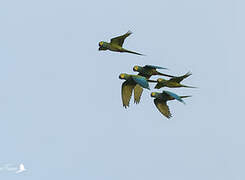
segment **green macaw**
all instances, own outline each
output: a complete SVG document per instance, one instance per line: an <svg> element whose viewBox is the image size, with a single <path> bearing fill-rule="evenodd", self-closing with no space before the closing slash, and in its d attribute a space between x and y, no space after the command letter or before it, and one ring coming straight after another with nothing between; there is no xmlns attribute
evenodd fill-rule
<svg viewBox="0 0 245 180"><path fill-rule="evenodd" d="M137 65L133 67L133 71L140 72L137 74L145 77L148 79L153 75L160 75L170 77L174 77L174 76L166 74L161 73L156 70L159 69L166 69L168 68L159 67L161 66L148 65L142 66L144 67L140 66Z"/></svg>
<svg viewBox="0 0 245 180"><path fill-rule="evenodd" d="M137 74L144 77L150 82L156 82L148 79L150 78L150 77L154 75L160 75L170 77L174 77L174 76L166 74L161 73L156 70L159 69L166 69L168 68L159 67L161 66L148 65L142 66L144 67L140 66L137 65L133 67L133 71L140 72ZM143 87L142 89L139 85L136 85L134 92L135 93L134 96L134 103L138 104L140 101L141 95L143 91Z"/></svg>
<svg viewBox="0 0 245 180"><path fill-rule="evenodd" d="M131 53L139 55L144 55L133 51L132 51L125 49L122 47L125 39L130 35L133 33L130 31L128 31L128 32L121 36L116 37L111 39L110 42L111 43L105 42L103 41L99 42L99 50L98 48L99 52L101 50L107 50L119 52L124 52Z"/></svg>
<svg viewBox="0 0 245 180"><path fill-rule="evenodd" d="M125 79L127 81L123 82L121 90L121 94L123 105L125 108L129 107L129 103L132 95L132 91L134 90L134 95L136 94L136 96L138 92L136 92L137 90L137 89L135 90L136 85L138 85L142 87L150 90L149 84L146 78L142 76L136 75L131 75L124 73L123 73L119 75L120 80L121 79Z"/></svg>
<svg viewBox="0 0 245 180"><path fill-rule="evenodd" d="M156 98L154 99L154 103L157 108L160 112L162 114L169 119L170 117L171 119L172 115L167 104L167 101L176 99L177 100L185 104L185 102L181 99L183 98L192 97L190 96L179 96L176 94L168 91L164 91L161 93L153 92L151 93L151 97L152 97Z"/></svg>
<svg viewBox="0 0 245 180"><path fill-rule="evenodd" d="M191 74L189 71L188 73L184 74L186 75L173 77L168 80L162 79L163 78L158 78L157 81L151 80L151 82L157 82L156 86L153 88L158 89L159 89L163 87L176 88L183 87L192 88L196 88L196 87L184 85L179 83L182 81L182 80L190 76Z"/></svg>

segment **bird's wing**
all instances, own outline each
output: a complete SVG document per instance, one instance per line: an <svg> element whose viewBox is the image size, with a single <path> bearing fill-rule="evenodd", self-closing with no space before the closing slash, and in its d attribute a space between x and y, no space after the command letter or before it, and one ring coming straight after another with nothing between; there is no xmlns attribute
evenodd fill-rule
<svg viewBox="0 0 245 180"><path fill-rule="evenodd" d="M183 101L181 97L174 93L169 91L165 91L165 90L162 92L172 97L180 102L181 102L185 104L185 102Z"/></svg>
<svg viewBox="0 0 245 180"><path fill-rule="evenodd" d="M146 78L142 76L136 75L132 75L133 80L142 87L148 89L150 89L149 84Z"/></svg>
<svg viewBox="0 0 245 180"><path fill-rule="evenodd" d="M140 101L141 96L143 91L143 88L138 84L137 84L134 89L134 103L138 104Z"/></svg>
<svg viewBox="0 0 245 180"><path fill-rule="evenodd" d="M161 67L159 66L149 65L145 65L144 68L151 69L168 69L166 68Z"/></svg>
<svg viewBox="0 0 245 180"><path fill-rule="evenodd" d="M157 83L154 88L157 89L161 89L159 88L163 87L161 83L157 82Z"/></svg>
<svg viewBox="0 0 245 180"><path fill-rule="evenodd" d="M173 77L172 78L168 80L171 81L179 83L184 79L191 75L191 73L189 72L185 74L186 75Z"/></svg>
<svg viewBox="0 0 245 180"><path fill-rule="evenodd" d="M124 42L124 41L128 36L132 34L132 33L133 32L129 31L123 35L113 38L112 38L110 42L114 44L116 44L120 46L122 46Z"/></svg>
<svg viewBox="0 0 245 180"><path fill-rule="evenodd" d="M166 103L166 101L161 100L156 98L155 100L154 98L154 103L158 109L164 116L168 118L168 119L172 117L171 113L170 112L169 108Z"/></svg>
<svg viewBox="0 0 245 180"><path fill-rule="evenodd" d="M125 108L129 107L129 103L132 95L132 92L136 84L132 81L126 80L122 85L121 94L123 105Z"/></svg>

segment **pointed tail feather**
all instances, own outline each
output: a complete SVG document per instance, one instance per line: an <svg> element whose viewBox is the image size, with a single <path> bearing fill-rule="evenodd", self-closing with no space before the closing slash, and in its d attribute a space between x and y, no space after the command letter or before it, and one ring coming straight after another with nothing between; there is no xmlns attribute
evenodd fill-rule
<svg viewBox="0 0 245 180"><path fill-rule="evenodd" d="M182 86L182 87L191 88L199 88L197 87L191 86L183 85Z"/></svg>
<svg viewBox="0 0 245 180"><path fill-rule="evenodd" d="M183 74L183 78L186 78L190 76L191 75L193 74L189 71L190 72L187 72L184 76Z"/></svg>
<svg viewBox="0 0 245 180"><path fill-rule="evenodd" d="M190 97L192 96L179 96L181 99L184 98ZM168 101L169 100L174 100L177 99L173 97L169 97ZM183 102L184 104L186 103L182 100L182 104Z"/></svg>
<svg viewBox="0 0 245 180"><path fill-rule="evenodd" d="M133 32L129 30L128 30L127 34L131 35Z"/></svg>
<svg viewBox="0 0 245 180"><path fill-rule="evenodd" d="M162 73L158 72L157 71L157 75L160 75L168 77L174 77L174 76Z"/></svg>
<svg viewBox="0 0 245 180"><path fill-rule="evenodd" d="M132 51L131 51L124 49L123 53L124 52L130 53L143 56L147 56L146 55Z"/></svg>
<svg viewBox="0 0 245 180"><path fill-rule="evenodd" d="M155 80L151 80L150 79L146 80L149 82L156 83L158 82Z"/></svg>
<svg viewBox="0 0 245 180"><path fill-rule="evenodd" d="M184 98L190 97L192 96L180 96L181 99ZM183 102L181 103L186 104L183 100L181 101Z"/></svg>
<svg viewBox="0 0 245 180"><path fill-rule="evenodd" d="M179 96L182 98L193 97L191 96Z"/></svg>

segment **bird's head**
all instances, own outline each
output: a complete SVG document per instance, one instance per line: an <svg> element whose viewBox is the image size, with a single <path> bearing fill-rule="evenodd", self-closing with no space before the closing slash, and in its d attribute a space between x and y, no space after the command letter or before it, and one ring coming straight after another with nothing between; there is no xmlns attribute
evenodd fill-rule
<svg viewBox="0 0 245 180"><path fill-rule="evenodd" d="M156 96L156 92L152 92L151 95L151 97L155 97Z"/></svg>
<svg viewBox="0 0 245 180"><path fill-rule="evenodd" d="M119 75L119 79L127 79L128 75L126 73L122 73Z"/></svg>
<svg viewBox="0 0 245 180"><path fill-rule="evenodd" d="M152 92L151 95L151 97L159 98L160 94L161 93L156 92Z"/></svg>
<svg viewBox="0 0 245 180"><path fill-rule="evenodd" d="M99 47L103 46L104 42L102 41L99 42Z"/></svg>
<svg viewBox="0 0 245 180"><path fill-rule="evenodd" d="M99 49L97 50L107 50L107 46L106 48L107 43L103 41L100 41L99 44Z"/></svg>
<svg viewBox="0 0 245 180"><path fill-rule="evenodd" d="M141 66L137 66L137 65L133 67L133 71L140 72L142 68Z"/></svg>
<svg viewBox="0 0 245 180"><path fill-rule="evenodd" d="M152 92L151 95L151 97L156 97L158 93L156 92Z"/></svg>
<svg viewBox="0 0 245 180"><path fill-rule="evenodd" d="M165 81L164 79L160 78L158 78L157 81L159 83L161 83Z"/></svg>
<svg viewBox="0 0 245 180"><path fill-rule="evenodd" d="M159 78L157 80L158 83L162 82L162 80L163 79Z"/></svg>

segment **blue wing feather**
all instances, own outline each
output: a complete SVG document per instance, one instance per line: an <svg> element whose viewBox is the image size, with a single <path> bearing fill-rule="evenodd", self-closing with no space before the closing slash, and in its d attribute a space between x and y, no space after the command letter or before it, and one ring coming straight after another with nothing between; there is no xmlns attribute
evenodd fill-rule
<svg viewBox="0 0 245 180"><path fill-rule="evenodd" d="M153 69L151 68L156 69L166 69L168 68L164 68L159 66L150 65L146 65L143 67L148 68L149 68Z"/></svg>
<svg viewBox="0 0 245 180"><path fill-rule="evenodd" d="M169 91L165 91L164 89L163 93L165 93L169 95L179 101L185 104L185 103L181 98L181 97L174 93Z"/></svg>
<svg viewBox="0 0 245 180"><path fill-rule="evenodd" d="M137 83L144 88L151 90L150 89L149 84L146 78L142 76L136 75L132 75L133 80Z"/></svg>

